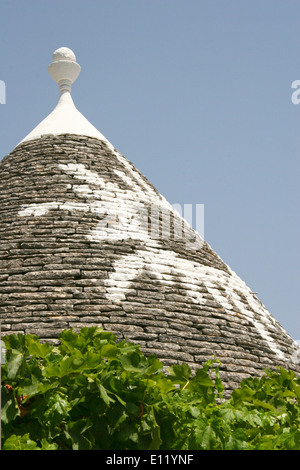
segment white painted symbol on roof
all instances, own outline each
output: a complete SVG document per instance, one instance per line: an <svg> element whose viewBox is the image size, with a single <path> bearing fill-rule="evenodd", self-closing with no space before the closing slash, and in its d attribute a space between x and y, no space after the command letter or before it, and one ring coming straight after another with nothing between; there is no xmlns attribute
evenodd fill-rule
<svg viewBox="0 0 300 470"><path fill-rule="evenodd" d="M55 202L25 205L19 212L19 216L42 216L53 210L60 210L93 212L102 217L96 228L87 235L89 241L100 242L104 240L132 238L146 241L144 250L138 250L133 254L120 255L119 259L114 262L114 271L109 273L109 278L105 281L108 293L107 298L114 302L119 302L124 300L134 280L138 278L141 272L146 269L153 274L162 285L167 285L172 282L174 273L181 278L181 282L192 302L205 305L205 301L199 287L204 285L213 298L230 314L235 315L235 309L239 310L244 318L254 327L278 358L284 360L284 355L273 339L270 332L274 329L274 322L270 314L254 296L244 282L234 273L229 274L218 269L200 265L196 262L178 256L174 251L160 250L161 245L150 237L148 231L148 224L143 225L143 216L148 218L144 201L151 203L153 199L153 194L143 190L122 171L115 170L115 174L128 185L129 189L121 189L118 184L106 181L95 172L90 171L82 164L60 164L59 167L65 172L84 183L72 185L73 191L78 195L85 198L85 202ZM117 230L113 222L116 216L122 218ZM157 198L164 209L172 207ZM199 236L199 247L202 242Z"/></svg>

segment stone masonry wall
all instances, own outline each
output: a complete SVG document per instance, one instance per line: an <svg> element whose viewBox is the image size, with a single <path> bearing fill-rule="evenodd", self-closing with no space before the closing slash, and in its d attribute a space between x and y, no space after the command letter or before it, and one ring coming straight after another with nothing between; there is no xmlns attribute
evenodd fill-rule
<svg viewBox="0 0 300 470"><path fill-rule="evenodd" d="M117 151L98 139L66 135L62 136L48 136L21 144L0 163L0 309L2 333L22 332L37 335L44 340L55 342L60 330L85 326L98 325L115 333L119 339L127 338L140 344L143 352L156 354L167 364L185 361L194 368L215 355L222 361L222 377L229 389L235 387L247 375L260 375L265 367L281 365L290 367L299 372L299 348L243 282L181 218L138 170ZM170 220L170 230L164 231L164 222ZM153 213L158 214L153 224Z"/></svg>

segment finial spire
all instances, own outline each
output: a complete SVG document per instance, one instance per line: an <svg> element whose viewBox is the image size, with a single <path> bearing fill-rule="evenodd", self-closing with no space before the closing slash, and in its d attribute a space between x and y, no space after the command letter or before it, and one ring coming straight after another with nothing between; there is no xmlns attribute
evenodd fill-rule
<svg viewBox="0 0 300 470"><path fill-rule="evenodd" d="M48 134L56 135L65 134L73 134L93 137L101 140L113 147L103 135L78 111L74 104L71 94L71 86L77 78L81 70L80 66L76 61L76 57L72 50L66 47L62 47L53 52L53 61L48 68L49 73L54 80L59 86L60 95L56 106L51 113L32 130L20 143L30 140L35 139Z"/></svg>
<svg viewBox="0 0 300 470"><path fill-rule="evenodd" d="M74 82L80 74L81 69L80 65L76 61L76 57L72 50L66 47L62 47L53 52L53 62L49 65L48 69L49 73L54 80L59 86L60 93L63 93L65 91L71 92L71 87Z"/></svg>

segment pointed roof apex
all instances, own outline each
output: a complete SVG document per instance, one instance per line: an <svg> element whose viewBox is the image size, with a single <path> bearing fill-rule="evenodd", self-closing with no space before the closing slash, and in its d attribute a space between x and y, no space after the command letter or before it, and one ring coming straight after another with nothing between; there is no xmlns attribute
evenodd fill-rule
<svg viewBox="0 0 300 470"><path fill-rule="evenodd" d="M57 104L53 111L24 138L20 143L30 140L36 139L44 135L50 134L54 135L69 134L74 134L97 138L111 145L105 137L77 110L71 96L71 86L78 77L80 73L81 69L80 65L76 62L76 57L73 51L66 47L62 47L54 51L53 56L53 61L48 68L48 72L59 87L59 99Z"/></svg>

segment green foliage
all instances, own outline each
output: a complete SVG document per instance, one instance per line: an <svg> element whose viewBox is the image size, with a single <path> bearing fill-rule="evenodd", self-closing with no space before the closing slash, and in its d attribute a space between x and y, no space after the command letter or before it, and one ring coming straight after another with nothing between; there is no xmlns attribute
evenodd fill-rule
<svg viewBox="0 0 300 470"><path fill-rule="evenodd" d="M1 418L2 422L2 450L116 450L120 449L241 450L300 449L300 380L293 372L280 368L275 372L269 371L261 378L251 378L244 380L227 401L222 399L223 388L219 373L219 362L215 360L209 361L193 374L187 364L171 366L165 373L162 363L154 356L144 356L137 345L125 341L117 342L114 334L95 327L82 329L78 334L71 330L61 332L59 346L41 343L37 337L30 335L9 335L3 338L7 350L6 364L2 365L2 382L1 386L2 402Z"/></svg>

